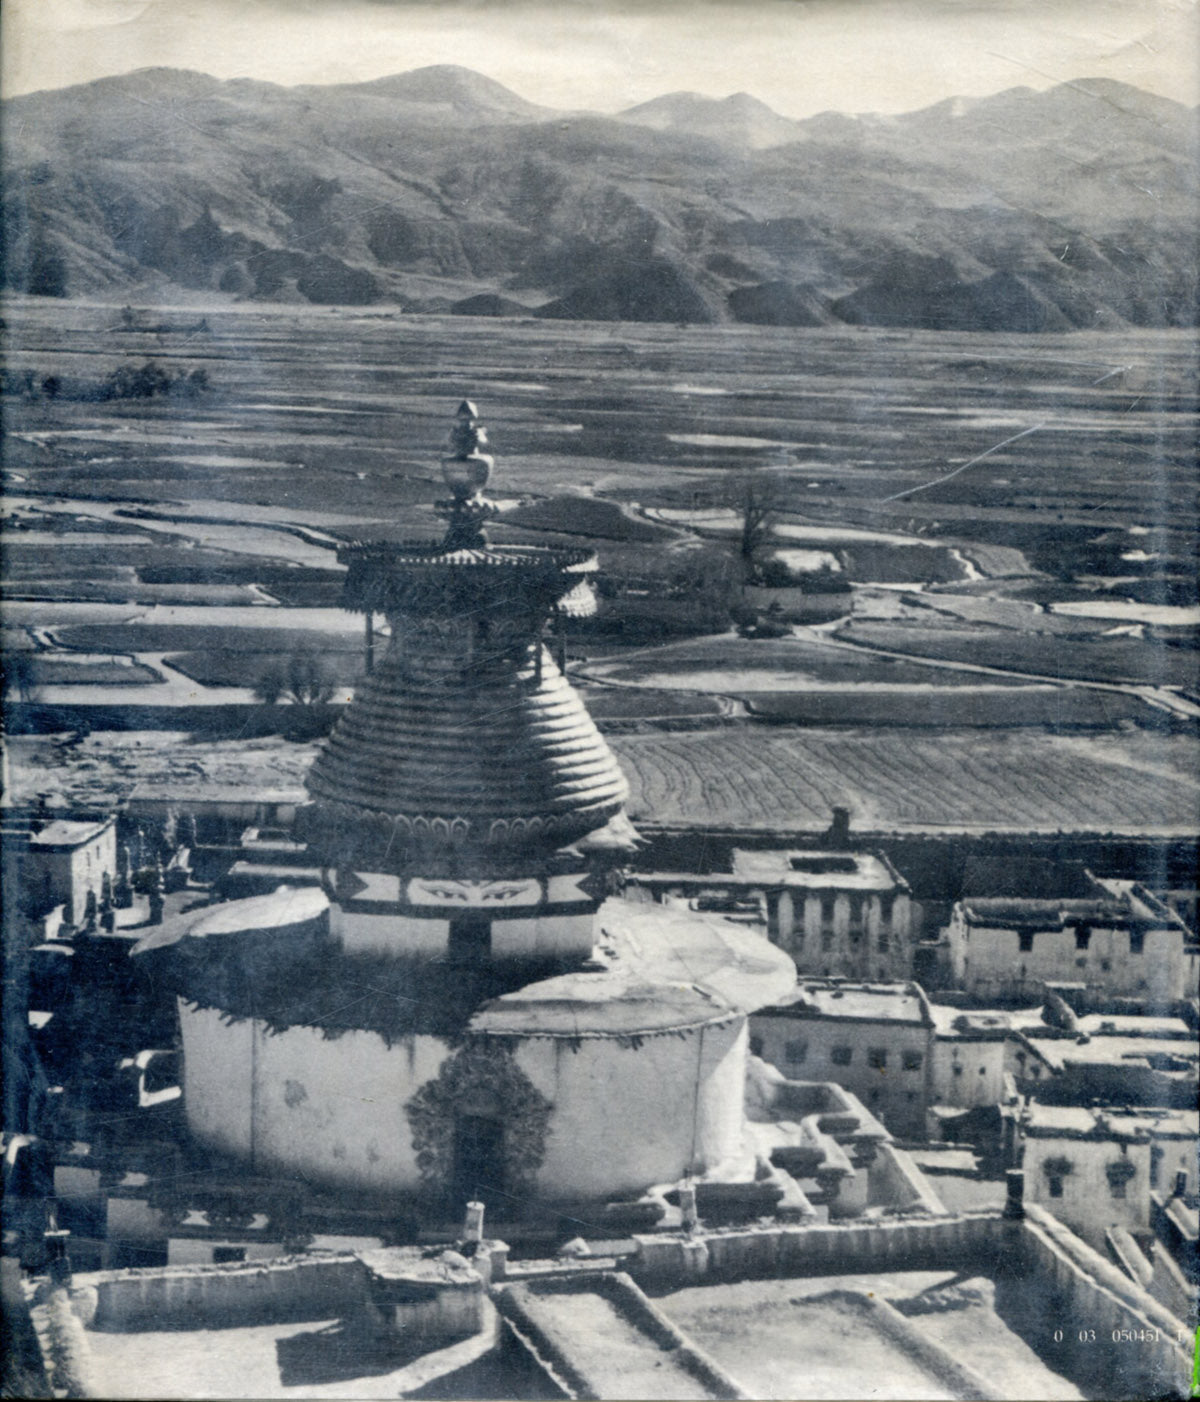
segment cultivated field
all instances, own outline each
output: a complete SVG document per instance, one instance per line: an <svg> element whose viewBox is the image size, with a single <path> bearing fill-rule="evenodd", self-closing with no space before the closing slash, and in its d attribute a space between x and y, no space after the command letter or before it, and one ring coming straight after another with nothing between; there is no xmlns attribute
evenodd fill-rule
<svg viewBox="0 0 1200 1402"><path fill-rule="evenodd" d="M610 734L609 741L633 787L628 810L636 821L666 825L825 831L834 805L847 806L858 829L904 832L1076 832L1172 835L1195 833L1200 802L1200 766L1192 737L1139 731L1065 736L1026 730L955 730L932 734L885 727L815 729L733 726ZM168 731L95 732L85 738L17 736L10 743L15 798L21 802L49 789L75 802L119 802L136 789L162 793L185 810L190 801L232 791L281 792L299 798L316 745L272 738L208 740Z"/></svg>
<svg viewBox="0 0 1200 1402"><path fill-rule="evenodd" d="M698 814L715 827L826 829L834 805L849 807L855 827L890 831L1072 831L1180 834L1195 833L1200 805L1200 767L1193 737L1132 732L1109 737L1056 735L1025 730L951 731L936 734L873 728L869 730L727 730L612 737L633 791L628 807L633 818L684 826L694 825Z"/></svg>
<svg viewBox="0 0 1200 1402"><path fill-rule="evenodd" d="M261 676L298 651L321 656L341 696L362 674L362 622L340 610L339 540L438 536L439 460L459 397L478 401L498 463L491 489L513 512L493 528L496 542L592 545L601 560L601 613L569 640L574 676L623 753L643 818L823 828L836 801L879 826L1195 830L1196 669L1187 609L1154 613L1160 601L1186 606L1196 587L1192 446L1197 427L1193 341L1183 332L1078 333L1060 336L536 322L233 303L142 309L14 297L5 307L5 636L33 661L8 672L8 700L87 708L247 705ZM739 638L729 618L740 597L737 537L747 481L769 481L773 511L765 544L797 569L825 568L854 583L846 622ZM152 360L188 391L140 399L99 397L104 385Z"/></svg>

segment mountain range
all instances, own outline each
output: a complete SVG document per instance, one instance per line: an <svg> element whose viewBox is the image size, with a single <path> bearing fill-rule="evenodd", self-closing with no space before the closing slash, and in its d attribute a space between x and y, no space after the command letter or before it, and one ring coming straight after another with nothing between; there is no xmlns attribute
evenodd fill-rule
<svg viewBox="0 0 1200 1402"><path fill-rule="evenodd" d="M1196 324L1197 110L1106 79L947 101L903 116L823 115L792 121L744 92L722 100L674 92L613 116L540 107L465 67L437 66L359 84L290 87L155 68L4 102L3 284L38 295L156 297L179 287L249 298L497 315L809 326L851 324L1040 332L1099 327Z"/></svg>

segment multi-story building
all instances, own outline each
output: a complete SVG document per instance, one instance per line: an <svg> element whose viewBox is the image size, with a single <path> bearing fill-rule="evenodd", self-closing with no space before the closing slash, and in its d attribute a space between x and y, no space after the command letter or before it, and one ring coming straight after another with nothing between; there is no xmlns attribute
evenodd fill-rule
<svg viewBox="0 0 1200 1402"><path fill-rule="evenodd" d="M1101 995L1168 1004L1196 992L1184 986L1187 927L1171 909L1140 884L1130 881L1097 878L1087 873L1088 895L1056 899L968 898L955 904L947 932L954 983L973 997L988 1000L1038 999L1047 984L1073 983Z"/></svg>
<svg viewBox="0 0 1200 1402"><path fill-rule="evenodd" d="M1022 1121L1026 1190L1029 1200L1042 1205L1098 1250L1106 1250L1106 1238L1116 1229L1144 1236L1152 1227L1152 1193L1194 1199L1197 1189L1198 1112L1155 1108L1105 1108L1045 1105L1031 1102Z"/></svg>
<svg viewBox="0 0 1200 1402"><path fill-rule="evenodd" d="M6 814L4 838L8 861L14 869L14 884L9 891L19 889L26 913L38 921L61 907L61 920L69 926L79 926L86 920L90 896L93 910L99 906L105 881L115 879L117 860L116 815L38 814L14 810Z"/></svg>
<svg viewBox="0 0 1200 1402"><path fill-rule="evenodd" d="M807 980L800 983L789 999L758 1011L751 1019L752 1049L790 1078L832 1080L857 1096L895 1134L913 1139L926 1136L926 1113L931 1101L931 1056L934 1020L927 997L918 984L865 984Z"/></svg>
<svg viewBox="0 0 1200 1402"><path fill-rule="evenodd" d="M643 892L660 901L688 901L700 908L734 908L747 917L765 922L769 938L791 956L801 976L889 980L911 976L914 933L914 910L909 885L882 854L839 851L733 849L732 871L700 875L684 872L639 873L630 877L630 893Z"/></svg>

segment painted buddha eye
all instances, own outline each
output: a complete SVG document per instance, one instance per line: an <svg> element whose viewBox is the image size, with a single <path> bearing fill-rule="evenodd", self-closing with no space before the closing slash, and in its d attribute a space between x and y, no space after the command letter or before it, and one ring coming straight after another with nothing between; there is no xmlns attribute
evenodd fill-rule
<svg viewBox="0 0 1200 1402"><path fill-rule="evenodd" d="M515 899L526 893L527 888L520 885L486 890L482 894L483 901L507 901Z"/></svg>
<svg viewBox="0 0 1200 1402"><path fill-rule="evenodd" d="M465 902L468 898L467 894L461 890L453 888L435 887L431 886L426 888L430 895L440 900Z"/></svg>

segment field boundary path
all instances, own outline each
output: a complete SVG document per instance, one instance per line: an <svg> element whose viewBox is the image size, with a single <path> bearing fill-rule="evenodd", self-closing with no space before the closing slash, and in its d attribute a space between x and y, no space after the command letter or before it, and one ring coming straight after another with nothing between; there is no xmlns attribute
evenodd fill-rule
<svg viewBox="0 0 1200 1402"><path fill-rule="evenodd" d="M1195 720L1200 718L1200 707L1172 689L1130 682L1125 683L1065 677L986 664L932 658L872 643L852 641L810 628L798 626L793 629L793 634L832 648L879 655L904 661L921 663L948 670L1051 684L1064 687L1097 690L1133 696L1158 709Z"/></svg>

